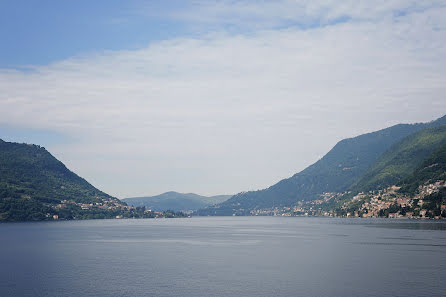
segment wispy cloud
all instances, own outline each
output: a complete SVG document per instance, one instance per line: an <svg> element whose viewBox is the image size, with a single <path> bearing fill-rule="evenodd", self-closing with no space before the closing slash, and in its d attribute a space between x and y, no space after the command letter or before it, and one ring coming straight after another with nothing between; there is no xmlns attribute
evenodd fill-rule
<svg viewBox="0 0 446 297"><path fill-rule="evenodd" d="M400 0L387 1L383 0L361 1L349 0L345 1L327 0L323 1L301 0L256 1L248 0L235 1L231 0L212 0L210 1L196 1L178 10L174 8L163 13L172 18L194 23L199 23L219 25L233 25L240 27L263 28L294 25L303 28L310 28L329 25L347 21L376 21L384 19L391 19L396 20L409 14L418 13L434 8L444 7L446 2L442 0L432 1ZM141 9L140 13L154 12L149 9Z"/></svg>
<svg viewBox="0 0 446 297"><path fill-rule="evenodd" d="M368 1L335 5L330 0L316 4L312 1L281 1L288 10L272 2L239 2L219 1L215 3L198 2L194 16L186 10L183 17L196 17L204 10L216 10L206 15L211 19L224 22L224 15L233 15L236 20L253 14L262 19L288 18L299 21L298 12L308 19L319 18L325 23L343 16L365 19L373 17L375 21L351 21L308 29L292 26L283 29L265 28L248 34L208 33L205 37L179 38L154 43L138 50L112 51L76 57L27 71L5 70L0 71L0 122L45 130L50 129L79 139L78 143L51 147L53 151L72 168L106 191L120 196L150 194L168 190L190 191L213 194L234 192L265 187L313 162L342 138L384 127L397 122L429 120L446 112L446 37L446 10L440 4L431 9L432 2L409 1L375 2L375 7ZM304 7L303 11L291 7L295 2ZM405 11L394 18L396 11Z"/></svg>

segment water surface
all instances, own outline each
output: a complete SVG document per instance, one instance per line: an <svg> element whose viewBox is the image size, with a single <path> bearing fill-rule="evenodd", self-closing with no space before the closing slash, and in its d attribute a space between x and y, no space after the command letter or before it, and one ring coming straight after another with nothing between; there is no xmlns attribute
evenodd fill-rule
<svg viewBox="0 0 446 297"><path fill-rule="evenodd" d="M400 220L258 217L207 217L182 219L110 220L0 224L0 296L229 296L444 296L446 273L446 222Z"/></svg>

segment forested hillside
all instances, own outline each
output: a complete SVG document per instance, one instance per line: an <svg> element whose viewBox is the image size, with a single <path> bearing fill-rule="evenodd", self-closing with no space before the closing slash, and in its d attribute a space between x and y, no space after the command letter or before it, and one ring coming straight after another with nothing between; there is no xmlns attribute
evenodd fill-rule
<svg viewBox="0 0 446 297"><path fill-rule="evenodd" d="M446 144L446 125L434 128L429 128L413 134L405 138L401 141L395 144L387 151L363 174L361 178L352 185L350 189L357 192L362 191L378 190L393 185L399 184L405 178L411 174L423 161L427 157L444 144ZM419 178L419 174L413 176L414 181Z"/></svg>
<svg viewBox="0 0 446 297"><path fill-rule="evenodd" d="M247 215L254 209L291 206L300 201L310 201L320 198L321 193L332 192L343 192L347 190L377 161L379 157L396 143L408 136L421 130L440 126L446 123L446 115L434 121L428 123L408 124L400 124L378 131L347 139L341 141L320 160L302 171L289 178L285 179L266 189L262 190L239 193L225 202L218 205L199 210L198 215Z"/></svg>
<svg viewBox="0 0 446 297"><path fill-rule="evenodd" d="M431 183L435 182L439 180L446 180L446 144L443 144L434 152L423 161L412 173L399 183L401 187L400 192L410 194L416 193L418 188L422 185L427 183Z"/></svg>
<svg viewBox="0 0 446 297"><path fill-rule="evenodd" d="M152 217L152 213L144 213L143 209L128 208L126 204L94 187L85 180L69 170L64 164L56 159L44 148L37 145L13 143L0 140L0 221L16 221L39 220L69 219L105 218L126 217Z"/></svg>

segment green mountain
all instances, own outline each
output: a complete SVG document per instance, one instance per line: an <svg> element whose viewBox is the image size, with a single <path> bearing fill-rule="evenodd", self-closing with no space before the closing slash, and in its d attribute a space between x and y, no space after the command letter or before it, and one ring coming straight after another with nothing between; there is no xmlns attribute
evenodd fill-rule
<svg viewBox="0 0 446 297"><path fill-rule="evenodd" d="M433 183L440 180L446 180L446 144L443 144L435 151L431 154L410 174L403 180L398 184L401 186L400 193L415 194L419 186L429 183Z"/></svg>
<svg viewBox="0 0 446 297"><path fill-rule="evenodd" d="M143 206L149 209L156 211L164 211L168 210L179 211L191 211L208 206L223 202L230 198L232 195L221 195L208 197L190 193L185 194L181 193L173 192L167 192L156 196L146 197L140 197L126 198L122 200L128 204L134 206L142 207Z"/></svg>
<svg viewBox="0 0 446 297"><path fill-rule="evenodd" d="M315 215L324 215L368 217L446 218L446 124L436 128L429 128L408 136L394 145L380 157L374 165L353 185L351 193L347 194L328 195L328 199L317 205L310 203L303 205L299 210L299 214L308 213Z"/></svg>
<svg viewBox="0 0 446 297"><path fill-rule="evenodd" d="M292 208L266 209L256 211L255 215L320 216L355 217L420 218L446 219L446 124L437 128L432 128L421 131L407 137L393 146L379 158L377 162L360 178L351 191L340 193L326 193L318 200L300 202Z"/></svg>
<svg viewBox="0 0 446 297"><path fill-rule="evenodd" d="M56 215L62 219L83 218L92 218L113 217L120 214L120 208L126 205L117 199L95 188L84 179L67 169L65 165L52 156L46 149L38 145L13 143L0 140L0 221L18 221L52 219ZM99 206L94 209L89 204Z"/></svg>
<svg viewBox="0 0 446 297"><path fill-rule="evenodd" d="M287 179L281 181L267 189L240 193L220 204L202 209L197 212L198 215L249 215L250 211L256 209L290 206L299 201L306 201L318 199L323 192L344 192L377 161L379 157L396 143L408 136L421 130L446 124L446 115L434 121L428 123L406 124L400 124L385 129L351 138L342 140L320 160L298 173Z"/></svg>
<svg viewBox="0 0 446 297"><path fill-rule="evenodd" d="M394 144L391 148L381 155L378 159L350 188L353 192L376 190L382 189L392 185L398 184L405 178L411 174L423 161L426 158L443 145L446 144L446 124L438 127L425 129L406 137L402 140ZM417 174L412 176L412 181L416 183L420 176L422 170L418 169ZM435 170L440 168L431 168ZM426 161L429 163L432 161Z"/></svg>

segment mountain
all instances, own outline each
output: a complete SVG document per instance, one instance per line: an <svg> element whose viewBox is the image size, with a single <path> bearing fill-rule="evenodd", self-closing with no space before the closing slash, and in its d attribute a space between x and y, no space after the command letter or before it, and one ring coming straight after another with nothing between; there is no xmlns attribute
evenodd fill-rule
<svg viewBox="0 0 446 297"><path fill-rule="evenodd" d="M141 207L143 206L154 211L164 211L168 210L179 211L190 211L223 202L230 198L232 195L221 195L208 197L190 193L185 194L181 193L173 192L167 192L156 196L146 197L140 197L126 198L122 200L129 204L129 205Z"/></svg>
<svg viewBox="0 0 446 297"><path fill-rule="evenodd" d="M253 215L309 216L362 217L415 218L430 218L435 219L446 218L446 140L446 124L437 128L427 129L409 136L394 145L378 159L376 163L360 178L351 191L340 193L324 193L318 200L299 202L291 208L287 207L256 210Z"/></svg>
<svg viewBox="0 0 446 297"><path fill-rule="evenodd" d="M240 193L220 204L202 209L197 212L198 215L249 215L250 211L256 209L290 206L299 201L306 201L318 199L323 192L343 192L349 189L353 183L373 165L381 155L397 142L408 136L421 130L446 124L446 116L428 123L406 124L400 124L378 131L343 140L338 143L321 159L309 167L287 179L282 180L276 184L264 190L246 192Z"/></svg>
<svg viewBox="0 0 446 297"><path fill-rule="evenodd" d="M33 199L43 202L59 202L64 199L71 199L77 202L90 202L97 199L96 197L107 198L112 197L92 186L84 179L67 169L66 166L55 158L44 148L37 145L27 144L11 143L0 140L0 197L4 198L8 197L21 198L25 196L29 196Z"/></svg>
<svg viewBox="0 0 446 297"><path fill-rule="evenodd" d="M376 162L349 188L354 192L376 190L384 189L389 186L399 184L405 178L411 174L423 161L426 158L443 145L446 144L446 125L433 128L428 128L408 136L396 143L388 150L380 156ZM414 181L420 178L421 169L418 169L418 174L415 174L412 178ZM431 163L431 161L426 162Z"/></svg>
<svg viewBox="0 0 446 297"><path fill-rule="evenodd" d="M324 199L303 205L298 208L299 214L309 213L316 215L370 217L417 218L446 218L446 125L438 127L426 129L408 136L394 145L378 159L376 163L352 186L352 191L347 194L343 193L338 193L334 195L325 195Z"/></svg>
<svg viewBox="0 0 446 297"><path fill-rule="evenodd" d="M403 193L412 194L416 193L418 188L423 185L436 182L440 180L446 180L446 144L443 144L435 151L431 154L410 174L403 180L399 184L401 187L400 192Z"/></svg>
<svg viewBox="0 0 446 297"><path fill-rule="evenodd" d="M37 145L13 143L0 140L0 221L24 221L31 220L64 219L111 218L118 216L144 216L149 217L153 214L138 212L117 199L99 190L71 171L61 162L55 158L43 147Z"/></svg>

